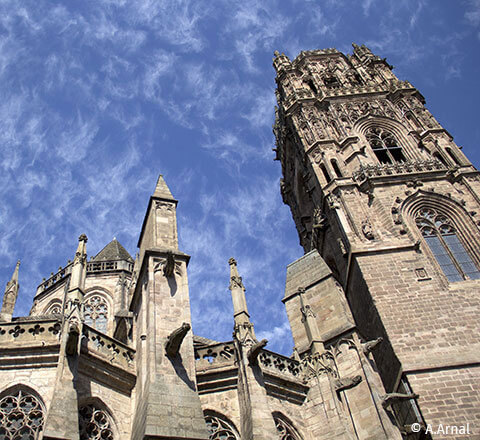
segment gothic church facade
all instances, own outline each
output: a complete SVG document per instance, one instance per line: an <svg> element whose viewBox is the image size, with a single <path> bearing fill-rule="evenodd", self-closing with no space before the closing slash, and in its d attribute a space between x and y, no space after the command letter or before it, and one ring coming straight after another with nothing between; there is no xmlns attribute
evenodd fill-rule
<svg viewBox="0 0 480 440"><path fill-rule="evenodd" d="M234 259L230 259L230 287L234 309L234 332L232 341L220 342L192 334L187 273L189 257L178 248L176 202L161 175L149 202L138 242L139 252L134 260L116 239L87 261L87 236L81 235L74 258L38 286L30 316L12 317L19 289L19 263L5 290L0 317L0 439L188 439L271 440L479 438L480 434L480 233L480 175L426 108L421 94L408 82L397 79L388 63L364 47L355 45L351 56L332 49L303 52L293 61L276 52L273 64L277 73L276 158L282 164L281 194L289 206L306 255L288 265L284 301L295 345L291 358L267 350L267 340L258 341L248 311L243 282ZM427 426L457 425L455 435L431 435Z"/></svg>

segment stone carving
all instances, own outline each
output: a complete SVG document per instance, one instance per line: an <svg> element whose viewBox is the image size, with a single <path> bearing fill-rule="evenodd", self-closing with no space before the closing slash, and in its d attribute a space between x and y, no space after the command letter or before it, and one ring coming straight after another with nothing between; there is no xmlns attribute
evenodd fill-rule
<svg viewBox="0 0 480 440"><path fill-rule="evenodd" d="M297 360L286 357L266 350L262 350L258 358L258 361L261 366L277 373L280 373L284 375L290 376L290 378L300 378L301 373L302 369L300 362Z"/></svg>
<svg viewBox="0 0 480 440"><path fill-rule="evenodd" d="M69 323L68 332L65 351L67 355L72 356L78 353L78 344L80 332L79 324L74 321Z"/></svg>
<svg viewBox="0 0 480 440"><path fill-rule="evenodd" d="M362 380L362 377L359 375L355 375L357 376L335 379L334 382L334 386L336 391L339 392L352 388L359 384Z"/></svg>
<svg viewBox="0 0 480 440"><path fill-rule="evenodd" d="M405 394L401 393L388 393L381 397L381 403L383 408L386 409L390 407L391 405L401 401L413 399L418 399L419 395L414 393Z"/></svg>
<svg viewBox="0 0 480 440"><path fill-rule="evenodd" d="M300 308L301 314L302 312L302 317L301 321L304 322L306 321L308 316L315 318L316 316L316 315L311 308L310 305L305 305L305 306Z"/></svg>
<svg viewBox="0 0 480 440"><path fill-rule="evenodd" d="M256 343L249 349L247 354L247 358L249 362L249 365L254 366L258 364L257 359L262 349L266 346L268 342L267 339L262 339L261 341Z"/></svg>
<svg viewBox="0 0 480 440"><path fill-rule="evenodd" d="M228 343L222 343L211 345L207 347L195 347L195 360L200 363L207 364L216 364L223 363L232 364L235 360L235 347L232 341Z"/></svg>
<svg viewBox="0 0 480 440"><path fill-rule="evenodd" d="M369 220L367 219L366 219L362 222L361 226L362 232L365 238L369 240L373 240L375 237L373 232L373 228Z"/></svg>
<svg viewBox="0 0 480 440"><path fill-rule="evenodd" d="M367 355L373 350L377 347L379 346L379 344L383 341L383 337L379 337L373 340L369 341L368 341L362 344L362 350L365 355Z"/></svg>
<svg viewBox="0 0 480 440"><path fill-rule="evenodd" d="M167 251L167 256L165 264L163 268L163 272L165 276L165 277L170 278L174 276L175 266L175 262L173 254L170 250L168 253Z"/></svg>
<svg viewBox="0 0 480 440"><path fill-rule="evenodd" d="M175 330L168 336L165 345L166 355L172 358L175 357L178 353L181 345L186 335L191 328L190 323L183 323L182 326Z"/></svg>
<svg viewBox="0 0 480 440"><path fill-rule="evenodd" d="M375 177L398 174L415 173L423 171L429 171L445 169L445 166L439 161L435 159L428 159L426 160L410 160L403 162L397 162L394 164L376 164L362 165L354 172L352 176L355 181L361 181L371 177Z"/></svg>

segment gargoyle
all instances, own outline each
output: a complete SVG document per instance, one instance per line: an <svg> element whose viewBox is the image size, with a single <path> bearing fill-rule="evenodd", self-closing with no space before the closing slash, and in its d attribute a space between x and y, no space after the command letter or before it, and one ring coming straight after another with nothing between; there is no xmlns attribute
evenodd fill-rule
<svg viewBox="0 0 480 440"><path fill-rule="evenodd" d="M183 340L188 332L191 328L190 323L183 323L182 326L175 330L168 336L165 344L165 348L167 356L171 358L175 357L178 353Z"/></svg>
<svg viewBox="0 0 480 440"><path fill-rule="evenodd" d="M267 339L264 339L259 342L255 343L249 350L247 354L248 361L251 366L257 365L257 359L260 352L267 344L268 343Z"/></svg>
<svg viewBox="0 0 480 440"><path fill-rule="evenodd" d="M386 409L392 405L400 401L414 399L418 399L419 395L415 393L404 394L402 393L387 393L387 394L381 397L382 408Z"/></svg>
<svg viewBox="0 0 480 440"><path fill-rule="evenodd" d="M173 255L173 253L169 251L167 254L166 261L163 270L165 277L169 278L173 276L174 274L175 265L175 261Z"/></svg>
<svg viewBox="0 0 480 440"><path fill-rule="evenodd" d="M80 331L77 323L76 322L72 322L69 326L66 345L66 354L71 356L77 353L78 342L79 338Z"/></svg>
<svg viewBox="0 0 480 440"><path fill-rule="evenodd" d="M382 336L373 340L368 341L362 344L363 352L366 356L367 355L380 344L383 340Z"/></svg>
<svg viewBox="0 0 480 440"><path fill-rule="evenodd" d="M335 390L338 392L346 390L354 387L360 383L362 381L362 377L359 375L355 375L357 376L343 378L341 379L336 379L334 382Z"/></svg>

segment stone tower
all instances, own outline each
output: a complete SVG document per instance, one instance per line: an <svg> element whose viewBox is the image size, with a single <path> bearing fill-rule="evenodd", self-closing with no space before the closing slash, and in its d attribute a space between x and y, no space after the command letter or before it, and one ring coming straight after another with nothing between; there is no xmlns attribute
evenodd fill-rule
<svg viewBox="0 0 480 440"><path fill-rule="evenodd" d="M327 349L342 339L373 341L364 346L366 352L376 345L371 362L378 371L387 394L381 402L407 437L410 423L460 425L480 418L480 295L480 175L453 140L452 136L438 123L425 106L425 99L413 85L396 77L387 61L373 54L367 47L354 45L353 55L345 55L333 49L302 52L293 62L283 54L275 53L277 110L274 131L277 143L276 156L282 167L281 191L284 202L289 205L306 255L288 267L285 301L298 356L307 358L317 351Z"/></svg>

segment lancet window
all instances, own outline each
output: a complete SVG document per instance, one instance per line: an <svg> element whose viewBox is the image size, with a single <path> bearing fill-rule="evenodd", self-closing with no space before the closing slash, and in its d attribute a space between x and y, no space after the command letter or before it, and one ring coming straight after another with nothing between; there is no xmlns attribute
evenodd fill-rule
<svg viewBox="0 0 480 440"><path fill-rule="evenodd" d="M108 332L107 331L108 315L108 305L106 299L99 295L94 295L92 296L88 297L84 305L85 323L90 326L104 333Z"/></svg>
<svg viewBox="0 0 480 440"><path fill-rule="evenodd" d="M415 217L416 223L435 258L448 280L452 282L461 281L465 279L480 279L480 272L477 267L472 258L460 240L455 227L451 220L444 215L431 208L423 208L418 211Z"/></svg>
<svg viewBox="0 0 480 440"><path fill-rule="evenodd" d="M80 440L114 440L114 435L110 418L106 412L93 404L89 404L80 408L79 413L79 424Z"/></svg>
<svg viewBox="0 0 480 440"><path fill-rule="evenodd" d="M284 417L279 416L278 414L274 414L273 416L279 439L282 440L301 440L301 438L296 432L292 425L286 421Z"/></svg>
<svg viewBox="0 0 480 440"><path fill-rule="evenodd" d="M43 428L44 420L44 410L43 406L35 396L28 392L21 389L0 399L0 440L32 440L37 439Z"/></svg>
<svg viewBox="0 0 480 440"><path fill-rule="evenodd" d="M236 430L230 422L225 418L216 415L205 413L205 419L207 427L210 433L209 440L239 440L240 438L236 432Z"/></svg>
<svg viewBox="0 0 480 440"><path fill-rule="evenodd" d="M366 137L373 151L380 163L385 164L405 161L405 157L402 150L394 136L389 132L380 128L372 128L366 133Z"/></svg>

